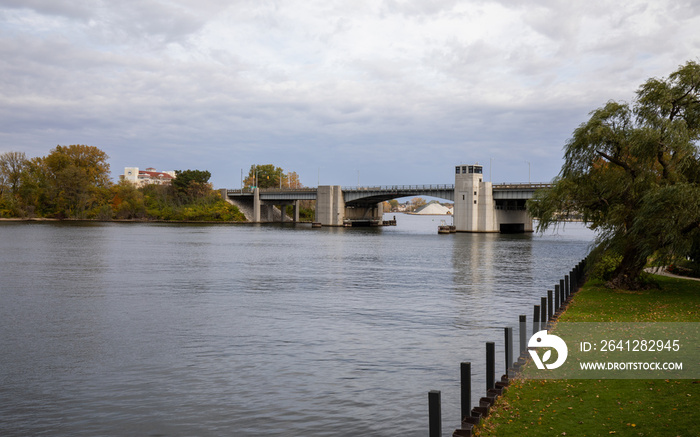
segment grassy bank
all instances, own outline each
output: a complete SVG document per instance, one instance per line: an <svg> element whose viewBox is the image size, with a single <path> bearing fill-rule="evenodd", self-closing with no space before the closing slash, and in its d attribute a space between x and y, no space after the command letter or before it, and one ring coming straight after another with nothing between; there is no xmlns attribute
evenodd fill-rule
<svg viewBox="0 0 700 437"><path fill-rule="evenodd" d="M700 380L522 380L516 379L504 396L499 399L489 418L474 431L477 436L606 436L610 435L629 436L700 436ZM700 322L700 282L662 277L655 277L661 286L660 290L626 292L609 290L600 283L588 283L576 296L564 315L558 320L571 322Z"/></svg>

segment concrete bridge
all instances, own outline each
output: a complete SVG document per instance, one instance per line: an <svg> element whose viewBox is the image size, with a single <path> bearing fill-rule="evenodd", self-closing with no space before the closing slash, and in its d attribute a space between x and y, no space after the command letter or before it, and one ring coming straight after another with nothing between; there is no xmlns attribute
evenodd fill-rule
<svg viewBox="0 0 700 437"><path fill-rule="evenodd" d="M428 196L454 201L454 224L458 232L529 232L533 230L531 218L525 208L525 203L538 189L549 188L549 184L494 184L483 181L483 167L478 165L455 166L455 185L402 185L371 187L320 186L316 188L288 189L273 189L221 190L224 198L251 205L253 212L252 222L273 222L273 206L279 206L281 211L289 205L293 206L293 221L299 221L299 200L316 200L315 222L325 226L374 226L382 224L383 209L382 202L396 198L412 196ZM281 214L281 220L285 221L285 214Z"/></svg>

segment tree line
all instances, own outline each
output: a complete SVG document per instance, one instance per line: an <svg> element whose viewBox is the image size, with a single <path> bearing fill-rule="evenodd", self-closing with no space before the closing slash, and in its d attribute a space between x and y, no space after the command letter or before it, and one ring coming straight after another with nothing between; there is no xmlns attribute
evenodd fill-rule
<svg viewBox="0 0 700 437"><path fill-rule="evenodd" d="M24 152L7 152L0 155L0 217L11 218L93 219L98 220L129 219L203 221L245 221L244 215L234 206L222 199L209 182L211 175L208 171L198 170L176 171L176 176L170 185L146 185L141 188L123 180L116 184L112 183L109 176L108 155L97 147L84 145L62 146L58 145L43 157L27 158Z"/></svg>

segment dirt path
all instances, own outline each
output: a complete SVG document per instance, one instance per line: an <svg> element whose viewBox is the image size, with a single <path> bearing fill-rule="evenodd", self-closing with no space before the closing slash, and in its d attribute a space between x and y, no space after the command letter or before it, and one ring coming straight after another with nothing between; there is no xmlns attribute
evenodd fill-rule
<svg viewBox="0 0 700 437"><path fill-rule="evenodd" d="M676 278L692 280L696 281L700 281L700 278L696 278L678 275L668 272L665 267L655 267L651 268L646 268L645 271L649 273L659 275Z"/></svg>

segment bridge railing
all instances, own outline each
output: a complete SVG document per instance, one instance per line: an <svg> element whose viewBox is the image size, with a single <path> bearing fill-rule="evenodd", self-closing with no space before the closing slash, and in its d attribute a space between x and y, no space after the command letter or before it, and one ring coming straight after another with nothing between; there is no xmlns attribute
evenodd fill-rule
<svg viewBox="0 0 700 437"><path fill-rule="evenodd" d="M371 187L367 186L341 187L342 191L385 191L389 192L396 191L428 191L451 190L455 189L453 184L434 184L432 185L402 185L380 186Z"/></svg>
<svg viewBox="0 0 700 437"><path fill-rule="evenodd" d="M550 188L554 185L550 183L502 183L500 184L494 184L491 186L495 189L531 189Z"/></svg>
<svg viewBox="0 0 700 437"><path fill-rule="evenodd" d="M281 193L294 192L298 193L307 192L311 192L315 193L317 190L317 188L307 188L309 187L302 188L286 188L261 188L260 191L262 193ZM242 189L227 189L227 194L234 194L253 193L253 188L246 188Z"/></svg>
<svg viewBox="0 0 700 437"><path fill-rule="evenodd" d="M454 184L432 184L428 185L401 185L379 186L350 186L340 187L344 191L374 191L395 192L406 191L429 191L454 190ZM547 183L502 183L500 184L493 184L493 189L530 189L551 188L553 184ZM260 189L260 192L270 193L291 192L317 192L317 187L307 187L303 188L270 188ZM226 189L229 194L253 193L253 188L245 188L243 189Z"/></svg>

